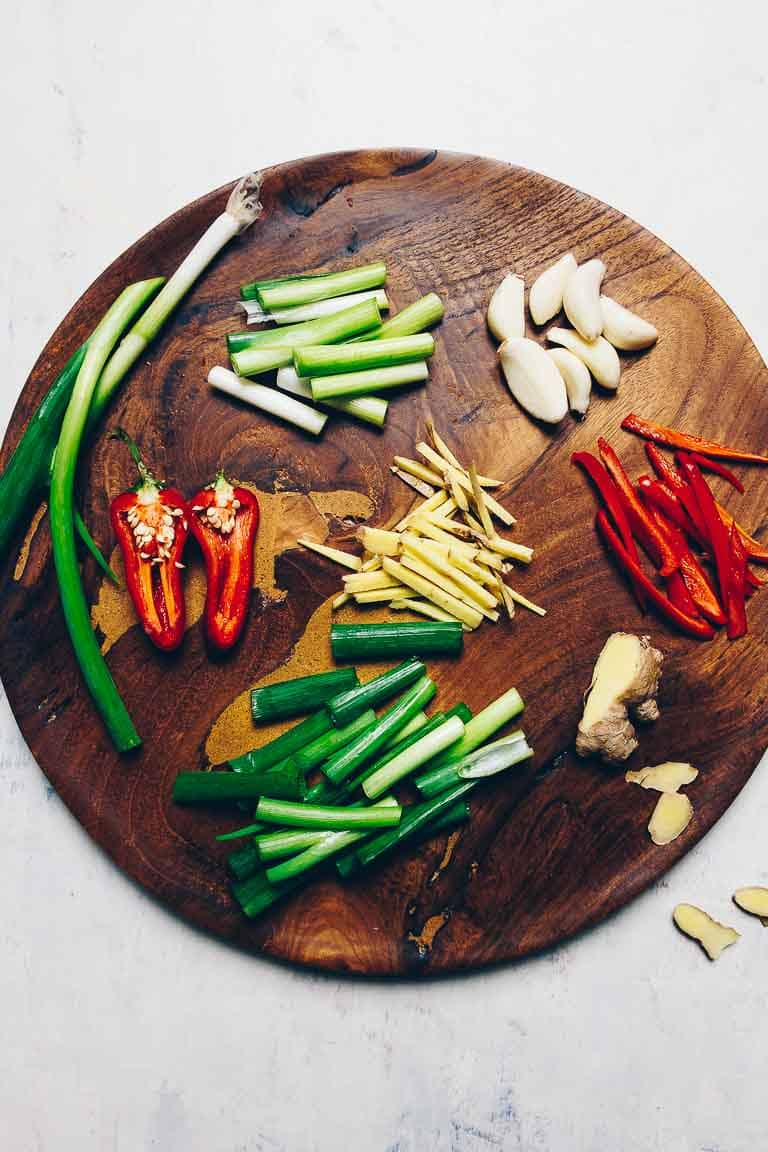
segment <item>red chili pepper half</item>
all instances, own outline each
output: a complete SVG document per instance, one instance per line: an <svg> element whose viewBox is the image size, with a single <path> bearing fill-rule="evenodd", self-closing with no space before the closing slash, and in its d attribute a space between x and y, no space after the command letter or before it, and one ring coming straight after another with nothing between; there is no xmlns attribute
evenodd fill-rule
<svg viewBox="0 0 768 1152"><path fill-rule="evenodd" d="M188 534L189 510L183 495L175 489L166 487L149 472L134 442L121 428L114 435L126 442L139 473L139 483L135 488L116 497L110 504L110 519L121 550L128 590L145 632L158 648L167 651L177 648L183 639L185 628L185 608L181 580L181 558Z"/></svg>
<svg viewBox="0 0 768 1152"><path fill-rule="evenodd" d="M706 620L691 616L676 606L646 575L637 562L633 560L624 547L622 541L612 527L604 511L600 509L597 515L597 527L607 544L614 553L621 566L632 579L641 583L648 598L662 615L684 632L699 639L711 639L714 635L714 629Z"/></svg>
<svg viewBox="0 0 768 1152"><path fill-rule="evenodd" d="M259 522L259 506L256 497L245 488L234 487L220 471L214 482L197 493L191 500L191 532L200 545L205 561L207 584L205 615L206 632L209 642L220 650L228 649L236 642L244 627L253 579L254 542Z"/></svg>
<svg viewBox="0 0 768 1152"><path fill-rule="evenodd" d="M639 498L629 477L623 467L615 451L603 438L598 438L598 448L602 459L608 472L618 487L633 530L654 563L659 569L662 576L668 576L679 567L677 557L667 541L657 527L653 519Z"/></svg>
<svg viewBox="0 0 768 1152"><path fill-rule="evenodd" d="M768 457L738 450L667 427L654 424L644 420L634 413L630 413L622 422L621 427L646 439L675 448L698 453L710 457L760 464L768 464Z"/></svg>

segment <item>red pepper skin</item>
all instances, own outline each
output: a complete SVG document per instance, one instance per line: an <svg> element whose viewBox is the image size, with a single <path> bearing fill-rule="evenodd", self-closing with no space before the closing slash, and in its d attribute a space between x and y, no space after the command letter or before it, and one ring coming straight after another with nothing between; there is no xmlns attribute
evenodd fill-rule
<svg viewBox="0 0 768 1152"><path fill-rule="evenodd" d="M598 447L602 459L608 472L618 487L633 530L659 570L662 576L668 576L679 567L678 559L638 496L631 481L614 450L603 438L599 438Z"/></svg>
<svg viewBox="0 0 768 1152"><path fill-rule="evenodd" d="M712 622L715 626L720 627L726 623L726 616L706 575L698 560L691 551L683 534L675 524L670 521L656 508L652 506L651 511L660 530L667 535L680 560L679 574L686 592L696 610L691 613L680 595L676 601L672 591L677 591L676 584L670 576L668 583L668 590L673 601L680 607L691 614L701 614Z"/></svg>
<svg viewBox="0 0 768 1152"><path fill-rule="evenodd" d="M665 518L703 547L707 546L706 541L693 523L689 515L677 494L660 481L655 481L646 475L639 477L637 483L645 502L661 512Z"/></svg>
<svg viewBox="0 0 768 1152"><path fill-rule="evenodd" d="M670 461L666 458L658 447L653 442L645 442L645 448L646 454L651 465L659 480L673 491L677 493L681 489L687 487L686 482Z"/></svg>
<svg viewBox="0 0 768 1152"><path fill-rule="evenodd" d="M742 495L745 491L744 486L740 479L726 466L717 460L710 459L697 452L688 453L701 470L705 470L718 475L725 479Z"/></svg>
<svg viewBox="0 0 768 1152"><path fill-rule="evenodd" d="M256 498L248 489L232 486L221 472L213 484L199 491L191 500L190 526L192 534L200 546L205 562L207 584L205 614L206 635L210 644L221 652L231 648L241 635L245 623L253 580L254 544L259 522L259 506ZM213 518L208 511L215 510Z"/></svg>
<svg viewBox="0 0 768 1152"><path fill-rule="evenodd" d="M721 506L715 502L718 512L726 527L729 531L734 523L747 555L748 559L756 563L768 564L768 549L753 537Z"/></svg>
<svg viewBox="0 0 768 1152"><path fill-rule="evenodd" d="M695 619L702 617L690 594L680 571L676 571L668 577L666 583L668 596L672 604L685 614Z"/></svg>
<svg viewBox="0 0 768 1152"><path fill-rule="evenodd" d="M690 452L694 452L710 457L759 464L768 464L768 457L738 450L692 435L686 434L674 429L645 421L635 413L630 413L622 422L623 429L660 444Z"/></svg>
<svg viewBox="0 0 768 1152"><path fill-rule="evenodd" d="M738 589L734 586L732 552L730 544L730 533L722 520L711 492L697 465L687 454L680 452L677 458L682 470L692 489L706 526L708 541L716 569L721 601L725 611L728 623L729 635L732 627L737 627L736 618L738 611Z"/></svg>
<svg viewBox="0 0 768 1152"><path fill-rule="evenodd" d="M738 639L746 634L747 626L745 600L746 596L746 583L747 557L735 524L730 527L729 542L731 558L731 599L729 606L727 633L730 640Z"/></svg>
<svg viewBox="0 0 768 1152"><path fill-rule="evenodd" d="M698 639L711 639L714 635L714 630L707 620L690 616L674 605L646 575L637 563L629 556L621 540L612 527L603 509L598 511L596 524L608 547L612 550L623 569L635 580L641 583L649 600L665 618L685 633Z"/></svg>
<svg viewBox="0 0 768 1152"><path fill-rule="evenodd" d="M639 556L626 513L617 488L602 462L593 454L586 452L577 452L572 454L571 461L585 471L592 481L611 515L624 545L632 559L639 563ZM646 604L642 588L633 581L633 589L640 608L644 611Z"/></svg>
<svg viewBox="0 0 768 1152"><path fill-rule="evenodd" d="M134 443L120 430L117 435L128 443L142 479L136 489L119 495L110 503L110 520L121 551L128 590L145 633L158 648L164 651L171 651L179 646L184 636L186 621L181 576L181 558L188 535L189 525L189 511L186 500L177 489L163 487L146 468Z"/></svg>

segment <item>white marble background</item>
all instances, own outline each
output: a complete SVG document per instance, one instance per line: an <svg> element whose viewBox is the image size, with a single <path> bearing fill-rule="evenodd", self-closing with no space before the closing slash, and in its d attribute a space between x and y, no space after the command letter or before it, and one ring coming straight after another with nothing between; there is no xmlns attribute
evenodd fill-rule
<svg viewBox="0 0 768 1152"><path fill-rule="evenodd" d="M0 1144L10 1152L338 1152L483 1152L490 1149L565 1152L757 1152L768 1145L766 1091L768 931L732 910L729 897L736 885L768 881L768 774L758 774L726 817L668 878L604 926L547 956L479 976L423 985L346 982L286 970L248 958L197 934L151 903L104 858L45 785L3 700L0 718ZM762 350L767 353L766 5L757 1L651 0L634 6L611 0L460 4L421 2L241 4L31 0L2 7L0 113L6 161L0 222L2 425L42 344L76 297L117 253L173 209L244 171L303 154L361 145L410 145L475 151L530 166L591 192L645 223L696 265L733 306ZM679 899L698 902L744 931L739 944L713 966L671 927L670 910Z"/></svg>

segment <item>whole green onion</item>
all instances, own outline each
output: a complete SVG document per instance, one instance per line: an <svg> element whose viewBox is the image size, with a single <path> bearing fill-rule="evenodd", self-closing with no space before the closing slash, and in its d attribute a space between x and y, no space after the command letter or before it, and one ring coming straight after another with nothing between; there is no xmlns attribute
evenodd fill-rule
<svg viewBox="0 0 768 1152"><path fill-rule="evenodd" d="M359 682L354 668L345 668L270 684L251 690L251 711L254 722L274 721L291 717L319 709L327 700L343 691L358 686Z"/></svg>
<svg viewBox="0 0 768 1152"><path fill-rule="evenodd" d="M342 373L411 363L429 358L434 352L434 339L429 333L390 339L382 339L361 344L345 344L329 346L312 345L295 348L293 359L295 371L302 377L319 377Z"/></svg>
<svg viewBox="0 0 768 1152"><path fill-rule="evenodd" d="M91 422L97 419L126 374L158 332L177 305L214 258L229 241L249 227L261 214L262 206L258 199L262 181L261 173L251 173L240 180L229 196L225 210L209 226L164 286L154 301L123 340L101 376L93 398Z"/></svg>
<svg viewBox="0 0 768 1152"><path fill-rule="evenodd" d="M463 648L463 630L460 622L425 622L331 624L331 649L335 660L360 660L415 656L455 656L460 654Z"/></svg>
<svg viewBox="0 0 768 1152"><path fill-rule="evenodd" d="M79 511L74 509L74 521L75 529L82 542L106 577L117 587L121 587L119 578L106 560L90 533Z"/></svg>
<svg viewBox="0 0 768 1152"><path fill-rule="evenodd" d="M54 459L50 491L50 523L54 560L64 617L76 657L93 700L117 749L122 752L139 746L141 741L109 671L93 631L78 564L74 525L74 485L80 447L94 392L102 369L117 340L136 314L156 292L160 281L149 280L130 286L119 295L93 333L74 386L63 421Z"/></svg>
<svg viewBox="0 0 768 1152"><path fill-rule="evenodd" d="M347 372L310 379L310 383L313 399L318 402L325 402L330 399L358 397L427 380L429 375L426 361L421 360L411 363L387 367L383 367L361 371Z"/></svg>
<svg viewBox="0 0 768 1152"><path fill-rule="evenodd" d="M412 684L426 673L425 665L414 657L360 685L336 696L327 702L327 710L334 724L342 727L361 712L369 708L375 708L385 701Z"/></svg>

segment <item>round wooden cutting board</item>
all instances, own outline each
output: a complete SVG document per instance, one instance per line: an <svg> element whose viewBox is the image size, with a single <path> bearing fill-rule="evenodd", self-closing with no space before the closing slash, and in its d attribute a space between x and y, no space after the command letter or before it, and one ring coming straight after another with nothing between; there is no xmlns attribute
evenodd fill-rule
<svg viewBox="0 0 768 1152"><path fill-rule="evenodd" d="M616 210L538 174L473 156L411 151L375 151L329 155L277 166L264 176L264 218L223 252L133 371L82 471L83 515L104 550L113 550L107 503L134 480L126 450L105 435L118 422L135 435L154 470L190 495L221 467L263 494L258 573L245 640L229 658L210 658L196 612L180 652L164 658L148 644L120 597L106 589L90 558L84 564L86 587L117 684L145 741L138 755L116 755L83 688L59 610L46 517L41 518L2 571L0 670L17 721L41 768L87 831L129 876L187 920L256 953L337 971L385 974L442 972L516 958L560 941L618 909L669 868L714 824L749 778L768 742L768 593L749 603L750 633L743 641L700 643L674 634L653 615L643 618L595 534L593 494L568 458L607 436L634 475L646 469L642 444L618 428L628 411L761 452L768 444L767 370L743 328L709 285L665 244ZM536 750L535 763L477 790L471 823L457 834L438 837L343 887L328 873L254 923L245 919L229 895L217 831L237 827L238 814L175 809L169 798L174 775L259 742L247 729L247 689L268 674L292 675L328 667L329 598L339 589L339 568L294 546L297 532L321 529L331 543L350 548L360 519L386 526L405 513L412 493L387 470L393 454L411 455L430 415L456 454L505 481L502 498L517 517L516 538L535 547L535 563L516 578L518 588L548 608L544 620L520 609L515 619L468 634L462 660L432 663L442 709L463 699L475 710L514 683L528 704L521 722ZM447 305L427 386L393 399L385 432L334 418L318 442L211 391L205 380L211 365L226 362L225 335L244 326L235 302L241 281L386 259L393 309L435 289ZM615 397L596 390L586 421L545 430L521 413L502 380L483 316L490 293L511 266L529 283L545 266L570 249L579 261L598 255L608 264L607 292L650 319L662 333L657 347L640 356L623 356L622 386ZM656 797L570 752L594 658L610 632L619 629L646 632L666 655L658 723L645 730L630 767L670 759L694 762L701 775L688 790L696 815L685 834L665 849L653 846L645 829ZM182 209L129 249L90 287L53 335L26 384L5 438L4 463L54 375L126 282L171 272L226 201L223 188ZM718 497L765 540L768 474L745 467L746 496L715 482ZM199 613L200 579L193 561L189 595Z"/></svg>

